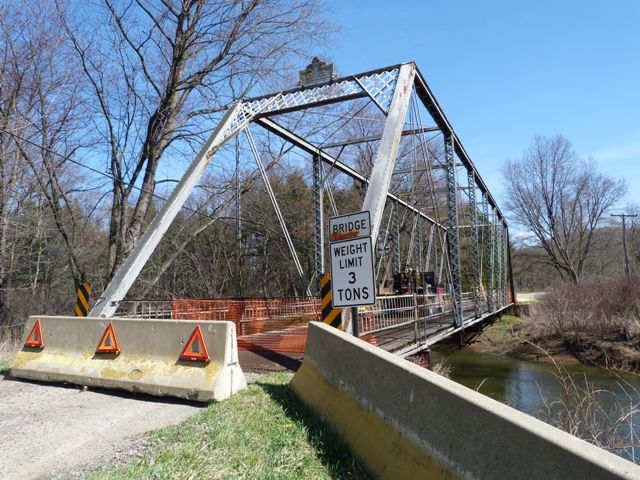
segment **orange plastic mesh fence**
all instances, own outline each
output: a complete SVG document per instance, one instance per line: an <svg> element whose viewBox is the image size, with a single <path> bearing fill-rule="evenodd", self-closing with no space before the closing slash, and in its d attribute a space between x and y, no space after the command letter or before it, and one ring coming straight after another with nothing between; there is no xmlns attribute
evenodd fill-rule
<svg viewBox="0 0 640 480"><path fill-rule="evenodd" d="M172 318L177 319L202 320L220 320L233 321L236 326L239 348L246 350L267 350L281 352L304 353L307 334L307 323L320 319L320 300L314 297L255 300L207 300L175 299L172 303Z"/></svg>

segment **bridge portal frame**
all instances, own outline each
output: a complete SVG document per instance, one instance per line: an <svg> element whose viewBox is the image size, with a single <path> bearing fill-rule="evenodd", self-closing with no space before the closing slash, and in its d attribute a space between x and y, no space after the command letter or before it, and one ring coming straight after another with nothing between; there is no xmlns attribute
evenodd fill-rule
<svg viewBox="0 0 640 480"><path fill-rule="evenodd" d="M251 124L255 124L280 137L313 156L319 168L314 167L314 190L322 190L322 162L360 182L366 192L362 208L371 212L372 224L372 240L376 244L386 201L390 201L428 222L442 232L446 232L446 247L448 251L450 288L453 296L455 326L463 327L462 295L459 240L458 189L457 168L460 164L466 169L469 181L468 188L473 190L472 207L475 212L475 189L479 190L483 200L483 214L489 206L495 216L496 228L489 231L492 244L498 243L499 273L498 285L496 294L498 305L503 306L507 296L506 287L510 286L511 298L515 299L508 243L508 223L415 63L409 62L323 82L315 85L300 87L235 103L229 106L221 120L167 200L116 273L88 315L95 317L112 317L156 247L195 187L215 153ZM368 178L295 133L286 129L271 118L277 115L365 97L369 97L387 117L379 141L371 174ZM444 135L447 184L448 221L446 226L414 206L388 191L395 164L399 143L403 135L416 133L403 130L409 104L414 92L437 126L420 131L439 131ZM477 290L481 274L477 266L477 212L471 218L474 241L472 268L474 294ZM323 242L323 227L321 221L316 221L316 270L323 267L323 254L319 250ZM316 219L322 216L322 195L316 193ZM492 277L495 267L493 263L490 267ZM477 317L478 301L475 307Z"/></svg>

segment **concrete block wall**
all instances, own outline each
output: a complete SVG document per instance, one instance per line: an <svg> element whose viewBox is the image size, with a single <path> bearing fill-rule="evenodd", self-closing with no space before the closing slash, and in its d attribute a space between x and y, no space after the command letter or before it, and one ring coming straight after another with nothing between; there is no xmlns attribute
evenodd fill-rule
<svg viewBox="0 0 640 480"><path fill-rule="evenodd" d="M224 321L210 321L168 320L74 317L33 316L29 318L25 328L23 344L36 321L40 319L44 345L43 349L23 347L16 356L10 368L11 376L35 380L63 382L141 392L162 396L172 396L200 401L222 400L241 389L246 388L246 380L238 362L237 343L234 323ZM179 359L180 355L198 324L211 361L205 363ZM96 354L97 347L110 321L113 325L120 348L120 354Z"/></svg>
<svg viewBox="0 0 640 480"><path fill-rule="evenodd" d="M640 467L474 391L323 324L313 322L309 327L307 347L303 364L292 380L291 387L306 404L329 422L376 477L394 479L438 478L509 479L640 479Z"/></svg>

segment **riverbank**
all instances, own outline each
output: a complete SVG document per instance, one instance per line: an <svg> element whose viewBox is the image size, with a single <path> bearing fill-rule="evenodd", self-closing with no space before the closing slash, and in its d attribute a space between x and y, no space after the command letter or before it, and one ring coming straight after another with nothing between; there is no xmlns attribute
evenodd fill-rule
<svg viewBox="0 0 640 480"><path fill-rule="evenodd" d="M469 338L466 348L472 352L512 357L521 360L540 362L556 362L565 365L581 364L591 365L634 373L640 373L640 346L637 341L624 338L598 338L587 332L567 337L550 334L540 327L540 312L534 315L519 317L505 315L486 327L481 334Z"/></svg>

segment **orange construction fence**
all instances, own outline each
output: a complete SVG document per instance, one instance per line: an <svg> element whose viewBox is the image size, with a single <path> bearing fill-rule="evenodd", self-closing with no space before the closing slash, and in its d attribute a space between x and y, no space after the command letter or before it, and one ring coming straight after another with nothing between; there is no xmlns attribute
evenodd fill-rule
<svg viewBox="0 0 640 480"><path fill-rule="evenodd" d="M172 300L172 318L194 320L223 320L235 322L238 339L238 348L246 350L267 350L281 352L304 353L306 342L308 321L320 320L320 299L313 297L288 298L257 300L208 300L176 299Z"/></svg>

